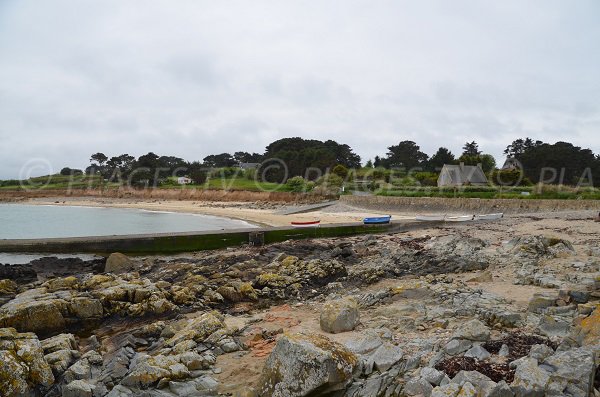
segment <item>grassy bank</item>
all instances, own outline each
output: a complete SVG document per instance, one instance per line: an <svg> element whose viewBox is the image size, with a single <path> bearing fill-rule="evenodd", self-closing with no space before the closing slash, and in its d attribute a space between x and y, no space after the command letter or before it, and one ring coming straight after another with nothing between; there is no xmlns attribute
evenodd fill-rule
<svg viewBox="0 0 600 397"><path fill-rule="evenodd" d="M585 187L580 188L558 185L545 185L541 186L519 187L508 187L484 186L480 187L470 186L458 188L416 187L409 187L386 189L388 190L381 189L374 194L381 196L400 197L431 197L454 198L506 199L553 199L576 200L574 199L596 200L600 199L600 189Z"/></svg>

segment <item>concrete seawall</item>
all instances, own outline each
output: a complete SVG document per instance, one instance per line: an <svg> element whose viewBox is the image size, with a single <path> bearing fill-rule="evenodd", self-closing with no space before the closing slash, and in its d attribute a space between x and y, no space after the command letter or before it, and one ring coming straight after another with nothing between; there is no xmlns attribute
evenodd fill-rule
<svg viewBox="0 0 600 397"><path fill-rule="evenodd" d="M573 210L600 210L600 200L573 200L529 199L484 199L470 198L408 197L372 196L353 196L347 195L340 198L341 203L372 210L385 211L435 212L480 212L528 213L533 212L551 212Z"/></svg>
<svg viewBox="0 0 600 397"><path fill-rule="evenodd" d="M359 223L324 225L317 228L301 228L281 227L200 232L141 235L113 236L16 240L0 240L0 252L23 253L91 253L103 255L115 252L120 252L134 255L157 254L163 254L218 249L257 242L261 245L295 239L301 239L325 237L338 237L362 234L395 232L412 230L424 227L430 227L433 223L424 224L416 222L405 221L379 225L365 225Z"/></svg>

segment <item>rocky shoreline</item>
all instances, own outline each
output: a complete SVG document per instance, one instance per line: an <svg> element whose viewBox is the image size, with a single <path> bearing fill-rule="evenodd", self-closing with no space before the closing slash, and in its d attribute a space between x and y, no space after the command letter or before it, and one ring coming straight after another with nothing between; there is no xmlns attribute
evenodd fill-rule
<svg viewBox="0 0 600 397"><path fill-rule="evenodd" d="M509 217L494 223L433 228L409 233L285 242L262 247L246 247L170 257L129 258L116 252L105 261L46 258L24 265L0 265L0 396L203 396L232 395L240 397L293 396L385 397L402 396L598 396L600 376L596 377L600 344L600 232L586 212Z"/></svg>

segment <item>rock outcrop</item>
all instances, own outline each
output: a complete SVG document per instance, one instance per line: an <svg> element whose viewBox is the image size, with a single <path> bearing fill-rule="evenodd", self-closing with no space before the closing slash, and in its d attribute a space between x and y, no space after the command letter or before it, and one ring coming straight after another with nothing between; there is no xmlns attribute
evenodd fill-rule
<svg viewBox="0 0 600 397"><path fill-rule="evenodd" d="M358 357L343 346L319 335L288 334L280 338L265 365L261 379L259 383L258 394L263 397L298 397L310 395L326 395L331 392L344 389L352 379L352 374L358 362Z"/></svg>
<svg viewBox="0 0 600 397"><path fill-rule="evenodd" d="M50 388L55 380L50 366L44 358L44 353L41 345L35 334L29 333L19 333L13 328L0 328L0 390L3 396L32 396L42 394Z"/></svg>

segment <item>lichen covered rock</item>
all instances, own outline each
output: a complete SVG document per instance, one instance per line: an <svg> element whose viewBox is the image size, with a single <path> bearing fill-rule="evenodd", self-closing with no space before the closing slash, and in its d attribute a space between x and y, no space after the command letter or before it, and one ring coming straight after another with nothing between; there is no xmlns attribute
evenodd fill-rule
<svg viewBox="0 0 600 397"><path fill-rule="evenodd" d="M31 333L19 333L13 328L0 328L0 390L2 396L10 396L33 395L41 394L49 388L54 382L54 377L50 367L44 358L43 350L39 341L35 335Z"/></svg>
<svg viewBox="0 0 600 397"><path fill-rule="evenodd" d="M331 333L339 333L353 330L360 323L360 318L358 304L353 298L345 298L327 302L323 306L320 316L320 326L323 331Z"/></svg>
<svg viewBox="0 0 600 397"><path fill-rule="evenodd" d="M258 394L264 397L295 397L306 396L317 392L324 395L331 392L344 389L351 380L354 369L358 362L358 357L343 346L321 335L287 334L280 338L266 363L259 383Z"/></svg>

